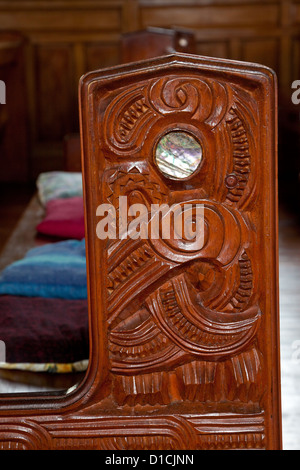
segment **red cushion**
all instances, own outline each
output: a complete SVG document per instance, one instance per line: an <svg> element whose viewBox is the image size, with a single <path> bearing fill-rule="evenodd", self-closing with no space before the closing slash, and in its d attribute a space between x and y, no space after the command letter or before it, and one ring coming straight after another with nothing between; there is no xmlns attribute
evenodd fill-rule
<svg viewBox="0 0 300 470"><path fill-rule="evenodd" d="M46 206L46 214L44 219L36 228L38 232L47 235L70 239L76 239L80 240L84 238L85 234L84 223L84 214L83 197L70 197L72 198L55 199L48 202Z"/></svg>

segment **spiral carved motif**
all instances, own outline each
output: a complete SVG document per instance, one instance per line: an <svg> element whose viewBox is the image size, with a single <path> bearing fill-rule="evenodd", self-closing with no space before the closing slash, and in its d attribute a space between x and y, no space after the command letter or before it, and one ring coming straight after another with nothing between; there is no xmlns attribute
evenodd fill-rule
<svg viewBox="0 0 300 470"><path fill-rule="evenodd" d="M141 150L144 141L154 124L163 117L173 115L180 113L184 119L189 119L206 124L211 128L215 127L223 118L227 110L228 102L228 91L226 85L219 83L213 83L195 78L191 79L181 79L171 77L151 81L148 85L129 87L126 92L112 100L108 107L104 124L104 138L110 149L117 154L125 156Z"/></svg>

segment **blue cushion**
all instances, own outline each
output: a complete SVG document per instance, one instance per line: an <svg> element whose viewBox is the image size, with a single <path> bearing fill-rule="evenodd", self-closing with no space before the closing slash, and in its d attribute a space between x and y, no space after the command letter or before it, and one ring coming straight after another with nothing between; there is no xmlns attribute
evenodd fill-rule
<svg viewBox="0 0 300 470"><path fill-rule="evenodd" d="M0 275L0 294L5 294L32 297L59 298L68 299L87 299L86 271L85 240L68 240L66 241L44 245L30 250L24 258L13 263L4 269Z"/></svg>

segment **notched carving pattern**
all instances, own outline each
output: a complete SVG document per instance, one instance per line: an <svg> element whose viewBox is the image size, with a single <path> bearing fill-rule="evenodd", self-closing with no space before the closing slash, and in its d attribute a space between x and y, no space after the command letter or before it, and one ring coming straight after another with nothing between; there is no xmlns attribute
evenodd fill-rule
<svg viewBox="0 0 300 470"><path fill-rule="evenodd" d="M251 298L253 291L253 273L252 268L251 261L247 253L244 251L239 261L239 269L240 273L239 278L240 278L239 287L230 301L230 306L236 311L241 311L245 309L249 302Z"/></svg>
<svg viewBox="0 0 300 470"><path fill-rule="evenodd" d="M233 174L236 178L236 182L233 186L228 188L227 200L233 203L237 203L240 199L248 182L249 176L251 169L251 158L247 133L242 118L234 107L231 107L226 121L231 139L232 147L233 169Z"/></svg>
<svg viewBox="0 0 300 470"><path fill-rule="evenodd" d="M138 124L140 120L145 114L149 110L149 106L147 105L143 96L137 98L132 104L127 105L128 107L123 110L122 114L120 114L120 118L118 133L122 139L127 140Z"/></svg>

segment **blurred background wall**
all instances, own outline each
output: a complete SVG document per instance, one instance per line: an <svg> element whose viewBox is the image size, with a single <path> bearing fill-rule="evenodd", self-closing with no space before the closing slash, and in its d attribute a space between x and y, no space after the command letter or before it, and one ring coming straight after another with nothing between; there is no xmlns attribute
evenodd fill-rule
<svg viewBox="0 0 300 470"><path fill-rule="evenodd" d="M280 147L279 170L283 189L285 180L288 188L282 190L282 195L295 190L291 197L298 199L299 161L298 137L299 133L299 108L291 102L291 83L300 78L300 0L294 0L83 0L0 0L0 71L8 86L5 113L0 108L0 181L23 181L34 180L39 172L63 168L63 147L65 135L78 133L78 81L81 75L88 71L122 63L121 38L128 33L151 28L181 28L193 33L195 40L195 54L261 63L272 68L278 75L279 95Z"/></svg>

